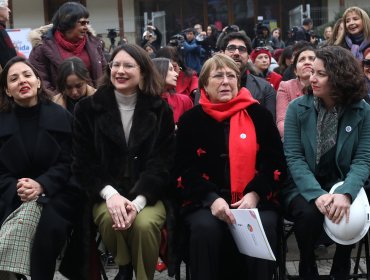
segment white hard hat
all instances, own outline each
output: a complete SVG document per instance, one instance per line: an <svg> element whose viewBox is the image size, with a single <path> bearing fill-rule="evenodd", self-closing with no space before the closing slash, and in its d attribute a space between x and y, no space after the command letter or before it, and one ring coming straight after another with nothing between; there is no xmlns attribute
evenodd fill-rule
<svg viewBox="0 0 370 280"><path fill-rule="evenodd" d="M351 205L350 210L349 222L347 224L344 216L339 224L335 224L329 219L325 216L324 222L323 226L325 231L330 238L337 243L344 245L350 245L356 243L364 237L368 230L370 225L370 208L368 199L366 194L363 188L361 188L356 198ZM335 189L339 186L343 184L343 181L337 183L331 188L330 193L333 193Z"/></svg>

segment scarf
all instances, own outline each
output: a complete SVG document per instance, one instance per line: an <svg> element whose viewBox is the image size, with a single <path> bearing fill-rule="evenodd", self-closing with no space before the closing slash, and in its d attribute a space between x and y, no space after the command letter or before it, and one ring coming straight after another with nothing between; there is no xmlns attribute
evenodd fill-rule
<svg viewBox="0 0 370 280"><path fill-rule="evenodd" d="M206 94L204 89L201 89L201 95L199 103L202 107L205 113L207 114L220 123L230 117L229 148L230 180L231 184L231 196L232 204L243 198L245 188L248 184L255 176L256 171L255 169L257 149L257 142L255 129L253 121L245 109L253 104L258 103L251 95L251 94L246 88L242 88L236 97L225 103L211 103Z"/></svg>
<svg viewBox="0 0 370 280"><path fill-rule="evenodd" d="M74 43L66 40L63 34L58 30L56 30L54 34L54 37L58 45L65 49L66 50L72 53L76 56L80 56L80 55L84 49L86 42L86 37L85 37L79 41Z"/></svg>
<svg viewBox="0 0 370 280"><path fill-rule="evenodd" d="M314 105L316 109L317 113L317 122L316 126L317 130L316 141L316 164L319 164L321 157L333 147L336 145L339 118L340 118L343 112L342 107L335 107L329 111L324 107L322 101L318 98L314 96Z"/></svg>
<svg viewBox="0 0 370 280"><path fill-rule="evenodd" d="M363 34L362 34L358 36L351 36L351 37L347 35L345 36L345 40L348 46L350 47L351 51L351 52L357 59L362 60L363 58L363 53L366 48L370 45L370 40L369 38L365 39Z"/></svg>

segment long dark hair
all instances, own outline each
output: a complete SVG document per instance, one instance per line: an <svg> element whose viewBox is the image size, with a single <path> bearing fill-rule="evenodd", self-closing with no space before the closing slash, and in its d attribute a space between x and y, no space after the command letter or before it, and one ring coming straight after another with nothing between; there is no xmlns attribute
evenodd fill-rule
<svg viewBox="0 0 370 280"><path fill-rule="evenodd" d="M162 88L160 76L147 52L138 45L126 43L119 46L114 50L110 58L109 63L113 61L115 57L119 52L123 51L127 53L135 60L139 67L142 77L143 82L140 91L143 94L155 96L162 94ZM107 64L104 75L99 84L100 86L104 86L110 88L115 88L111 81L111 70Z"/></svg>
<svg viewBox="0 0 370 280"><path fill-rule="evenodd" d="M12 109L15 103L14 99L6 94L6 91L8 87L8 82L7 78L10 68L15 64L19 62L25 64L30 67L32 71L35 75L40 81L40 87L37 92L38 101L50 101L51 97L49 93L43 88L42 80L36 69L25 58L16 56L9 60L1 73L0 78L0 112L10 112Z"/></svg>
<svg viewBox="0 0 370 280"><path fill-rule="evenodd" d="M67 79L70 75L74 74L80 79L85 81L86 83L91 85L91 80L88 69L86 67L84 63L80 58L76 57L70 57L62 62L59 66L58 69L58 74L56 84L57 90L63 94L66 88L66 83Z"/></svg>

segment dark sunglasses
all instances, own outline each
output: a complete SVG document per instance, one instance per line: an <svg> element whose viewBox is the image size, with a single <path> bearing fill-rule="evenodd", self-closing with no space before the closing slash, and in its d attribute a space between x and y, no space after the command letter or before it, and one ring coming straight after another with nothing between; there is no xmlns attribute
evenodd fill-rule
<svg viewBox="0 0 370 280"><path fill-rule="evenodd" d="M88 20L80 20L76 22L83 26L87 25L91 22Z"/></svg>
<svg viewBox="0 0 370 280"><path fill-rule="evenodd" d="M270 51L270 49L266 47L256 47L254 50L258 52L259 51L263 50Z"/></svg>
<svg viewBox="0 0 370 280"><path fill-rule="evenodd" d="M370 59L363 59L362 64L364 65L362 66L370 67Z"/></svg>
<svg viewBox="0 0 370 280"><path fill-rule="evenodd" d="M227 50L230 52L235 52L238 48L239 53L243 53L247 52L247 48L245 46L241 46L237 47L236 45L230 45L226 47L226 51Z"/></svg>

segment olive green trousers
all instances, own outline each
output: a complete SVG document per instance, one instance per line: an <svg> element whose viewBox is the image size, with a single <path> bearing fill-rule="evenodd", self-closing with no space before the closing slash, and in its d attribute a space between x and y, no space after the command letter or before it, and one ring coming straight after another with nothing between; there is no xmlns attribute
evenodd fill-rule
<svg viewBox="0 0 370 280"><path fill-rule="evenodd" d="M161 230L164 225L166 216L165 208L162 201L158 201L154 206L146 206L137 216L133 224L127 230L117 231L112 228L113 222L105 201L94 205L93 212L94 223L98 226L99 233L101 234L103 243L115 258L116 264L120 266L126 265L132 263L136 275L136 279L145 280L149 280L154 278L155 268L159 254L159 250L161 238Z"/></svg>

